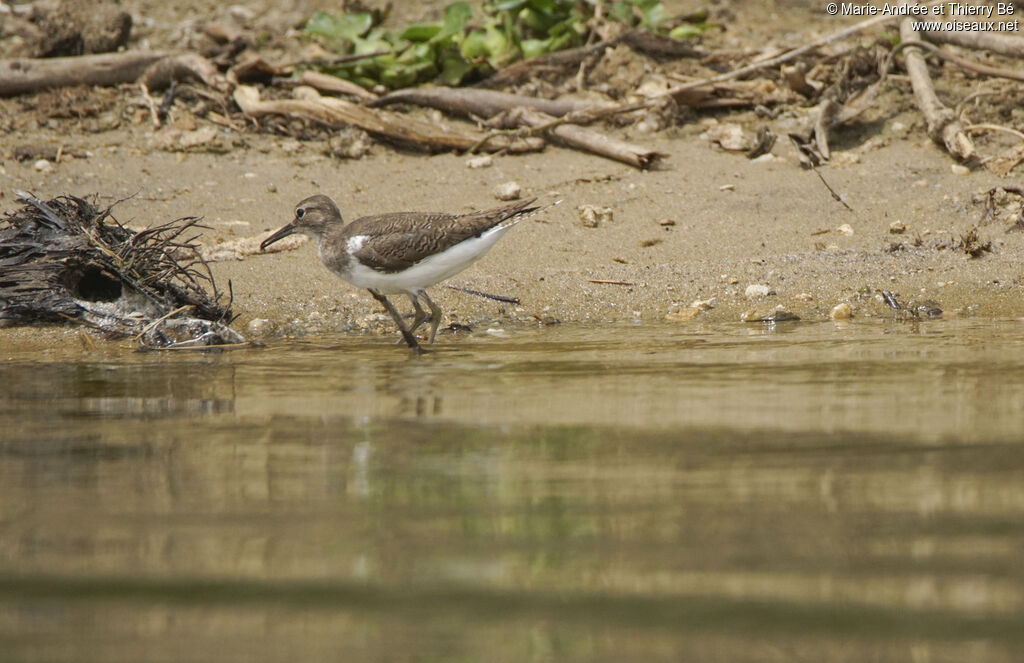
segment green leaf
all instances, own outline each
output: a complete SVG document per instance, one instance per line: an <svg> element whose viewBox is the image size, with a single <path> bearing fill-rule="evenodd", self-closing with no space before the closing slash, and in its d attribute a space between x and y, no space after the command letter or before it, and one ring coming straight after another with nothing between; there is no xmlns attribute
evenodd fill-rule
<svg viewBox="0 0 1024 663"><path fill-rule="evenodd" d="M463 38L460 46L463 56L470 61L477 60L487 55L486 36L486 30L478 29L471 32Z"/></svg>
<svg viewBox="0 0 1024 663"><path fill-rule="evenodd" d="M524 59L531 59L549 52L548 48L550 40L532 39L525 39L520 41L519 45L523 55Z"/></svg>
<svg viewBox="0 0 1024 663"><path fill-rule="evenodd" d="M368 12L351 13L336 17L326 11L317 11L309 20L306 25L306 31L311 34L354 42L368 32L373 24L372 14Z"/></svg>
<svg viewBox="0 0 1024 663"><path fill-rule="evenodd" d="M518 15L518 20L527 26L532 31L540 35L545 35L557 21L557 17L553 17L541 13L534 9L528 7L521 10Z"/></svg>
<svg viewBox="0 0 1024 663"><path fill-rule="evenodd" d="M435 49L430 43L421 43L415 44L403 51L396 59L397 62L407 65L415 65L424 62L433 62L435 59Z"/></svg>
<svg viewBox="0 0 1024 663"><path fill-rule="evenodd" d="M445 17L443 26L439 33L431 39L435 42L442 42L454 36L454 35L463 33L472 17L473 13L472 7L466 2L456 2L446 7L445 12Z"/></svg>
<svg viewBox="0 0 1024 663"><path fill-rule="evenodd" d="M510 43L504 34L491 24L485 30L484 44L488 55L492 58L501 58L508 54Z"/></svg>
<svg viewBox="0 0 1024 663"><path fill-rule="evenodd" d="M446 51L442 55L442 68L440 76L443 82L447 85L453 86L460 84L467 74L473 70L473 65L465 60L459 50L454 48L444 50Z"/></svg>
<svg viewBox="0 0 1024 663"><path fill-rule="evenodd" d="M519 8L526 4L527 0L507 0L504 2L499 2L494 5L495 10L500 11L505 11Z"/></svg>
<svg viewBox="0 0 1024 663"><path fill-rule="evenodd" d="M641 7L642 21L643 25L652 29L657 28L667 17L664 7L661 2L650 3L646 6Z"/></svg>
<svg viewBox="0 0 1024 663"><path fill-rule="evenodd" d="M563 13L572 7L572 2L558 2L555 0L527 0L528 6L537 11L547 14Z"/></svg>
<svg viewBox="0 0 1024 663"><path fill-rule="evenodd" d="M669 37L676 39L691 39L696 37L704 32L717 27L716 25L707 23L693 24L689 23L685 23L678 26L669 32Z"/></svg>
<svg viewBox="0 0 1024 663"><path fill-rule="evenodd" d="M443 29L441 24L437 23L413 23L405 27L399 38L414 42L425 42L431 40Z"/></svg>
<svg viewBox="0 0 1024 663"><path fill-rule="evenodd" d="M698 26L688 23L684 23L671 30L668 35L670 38L680 40L691 39L700 35L702 31Z"/></svg>

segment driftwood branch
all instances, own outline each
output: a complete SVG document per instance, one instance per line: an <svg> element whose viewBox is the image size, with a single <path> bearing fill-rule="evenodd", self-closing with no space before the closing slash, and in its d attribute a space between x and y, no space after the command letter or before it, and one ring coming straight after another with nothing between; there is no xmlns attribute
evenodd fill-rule
<svg viewBox="0 0 1024 663"><path fill-rule="evenodd" d="M954 31L927 31L923 33L929 40L939 43L945 43L999 54L1011 57L1024 58L1024 38L996 32L966 31Z"/></svg>
<svg viewBox="0 0 1024 663"><path fill-rule="evenodd" d="M569 113L586 110L595 110L615 104L597 104L585 101L565 100L552 100L484 89L466 88L434 87L436 88L411 88L392 92L367 105L372 106L381 106L399 103L407 103L434 108L447 113L488 118L517 107L527 108L553 116L563 116Z"/></svg>
<svg viewBox="0 0 1024 663"><path fill-rule="evenodd" d="M367 102L371 102L378 99L377 95L354 83L339 77L310 70L302 72L300 80L302 84L312 87L322 92L352 96Z"/></svg>
<svg viewBox="0 0 1024 663"><path fill-rule="evenodd" d="M140 82L150 90L154 90L166 88L174 81L198 80L210 87L223 93L228 91L230 85L226 77L222 75L213 63L207 59L195 53L183 53L162 58L151 65L140 77Z"/></svg>
<svg viewBox="0 0 1024 663"><path fill-rule="evenodd" d="M154 64L173 54L159 51L127 51L129 52L37 59L14 59L0 60L0 96L12 96L49 89L77 85L113 85L134 82Z"/></svg>
<svg viewBox="0 0 1024 663"><path fill-rule="evenodd" d="M433 150L452 150L465 151L478 145L485 136L475 131L462 131L443 127L433 123L379 109L372 109L337 98L320 96L313 88L296 88L296 95L301 98L282 100L261 100L258 88L241 85L234 90L234 99L244 113L252 117L271 115L295 116L313 119L331 126L355 126L375 135L407 146ZM505 142L495 141L489 148L496 151L503 149L511 152L534 151L543 147L543 141L533 141L506 137Z"/></svg>
<svg viewBox="0 0 1024 663"><path fill-rule="evenodd" d="M575 124L560 122L552 116L525 108L519 107L499 117L502 128L528 127L546 134L569 147L584 150L640 168L648 168L665 155L599 133Z"/></svg>
<svg viewBox="0 0 1024 663"><path fill-rule="evenodd" d="M992 67L954 54L923 41L901 43L895 49L901 49L909 45L925 49L935 56L952 63L964 69L983 75L1020 81L1024 81L1024 72Z"/></svg>
<svg viewBox="0 0 1024 663"><path fill-rule="evenodd" d="M936 142L943 145L953 156L962 161L970 160L975 154L975 147L955 113L941 102L936 95L920 48L914 46L922 42L920 34L913 29L913 21L905 18L901 23L900 29L901 39L906 44L905 53L906 68L910 77L917 104L925 118L929 136Z"/></svg>

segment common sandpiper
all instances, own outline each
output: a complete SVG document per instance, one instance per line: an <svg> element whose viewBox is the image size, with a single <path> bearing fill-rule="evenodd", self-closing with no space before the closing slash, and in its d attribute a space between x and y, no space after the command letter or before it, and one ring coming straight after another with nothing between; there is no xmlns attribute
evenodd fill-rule
<svg viewBox="0 0 1024 663"><path fill-rule="evenodd" d="M425 289L464 270L481 257L516 223L545 207L533 205L535 198L497 208L464 214L407 212L366 216L346 224L336 203L328 195L316 194L296 204L293 220L263 241L260 250L293 233L306 234L316 241L321 261L332 272L355 286L367 289L384 307L394 320L408 346L419 353L423 351L414 334L429 316L420 305L421 299L429 307L431 324L428 343L433 342L442 318L442 309L426 294ZM410 298L416 314L409 328L386 295L403 293Z"/></svg>

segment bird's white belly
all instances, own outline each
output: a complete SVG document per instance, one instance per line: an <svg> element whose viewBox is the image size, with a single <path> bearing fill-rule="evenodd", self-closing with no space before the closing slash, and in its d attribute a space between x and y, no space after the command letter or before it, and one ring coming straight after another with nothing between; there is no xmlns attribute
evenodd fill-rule
<svg viewBox="0 0 1024 663"><path fill-rule="evenodd" d="M413 293L442 281L464 270L488 251L513 224L508 224L490 229L477 237L468 239L440 253L429 256L401 272L390 273L378 272L361 264L353 258L350 262L348 274L341 277L358 287L376 290L383 294ZM356 248L362 242L354 242Z"/></svg>

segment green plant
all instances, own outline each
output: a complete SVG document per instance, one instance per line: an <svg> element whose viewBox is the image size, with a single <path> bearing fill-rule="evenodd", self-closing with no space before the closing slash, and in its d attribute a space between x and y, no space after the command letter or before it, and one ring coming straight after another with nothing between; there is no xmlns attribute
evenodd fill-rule
<svg viewBox="0 0 1024 663"><path fill-rule="evenodd" d="M446 7L442 22L414 22L395 34L379 26L381 15L368 12L357 12L337 16L321 11L311 17L305 27L306 35L320 41L327 48L343 54L364 54L387 50L386 54L340 65L323 67L323 71L369 86L380 84L393 88L404 87L435 79L447 85L457 85L467 80L484 76L519 59L528 59L583 44L589 34L589 22L594 16L594 3L586 0L489 0L483 4L478 15L467 1L454 2ZM597 0L604 3L605 18L654 31L663 25L667 18L660 0ZM670 36L690 37L705 29L701 25L684 24L690 26L685 31L675 28Z"/></svg>

